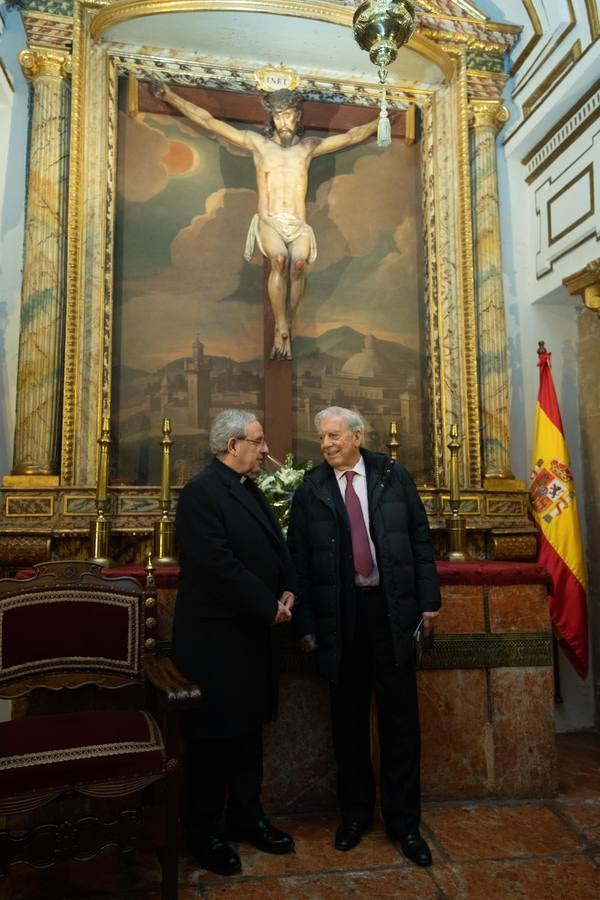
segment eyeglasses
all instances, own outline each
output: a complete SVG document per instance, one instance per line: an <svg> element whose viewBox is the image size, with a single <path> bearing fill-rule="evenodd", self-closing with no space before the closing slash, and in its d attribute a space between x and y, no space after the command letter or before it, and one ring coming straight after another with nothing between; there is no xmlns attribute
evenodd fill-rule
<svg viewBox="0 0 600 900"><path fill-rule="evenodd" d="M264 437L260 439L249 439L245 437L241 437L237 439L240 440L245 441L253 444L257 446L266 446L267 444L266 440Z"/></svg>

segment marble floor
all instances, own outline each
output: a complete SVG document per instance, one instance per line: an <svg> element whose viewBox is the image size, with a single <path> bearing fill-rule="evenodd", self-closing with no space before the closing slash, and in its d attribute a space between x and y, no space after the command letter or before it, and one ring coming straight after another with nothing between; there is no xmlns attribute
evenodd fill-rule
<svg viewBox="0 0 600 900"><path fill-rule="evenodd" d="M552 800L427 803L424 810L423 832L431 844L435 864L425 871L410 864L377 826L353 852L339 853L331 845L336 816L279 817L273 821L295 835L296 853L281 857L265 855L241 844L243 874L229 879L198 869L190 858L181 859L179 900L198 898L243 898L247 900L330 900L337 898L450 898L458 900L502 900L519 897L528 900L593 900L600 897L600 734L581 733L559 736L560 794ZM94 866L61 868L32 876L19 867L0 883L0 899L9 900L160 900L158 867L150 856L118 861L108 852Z"/></svg>

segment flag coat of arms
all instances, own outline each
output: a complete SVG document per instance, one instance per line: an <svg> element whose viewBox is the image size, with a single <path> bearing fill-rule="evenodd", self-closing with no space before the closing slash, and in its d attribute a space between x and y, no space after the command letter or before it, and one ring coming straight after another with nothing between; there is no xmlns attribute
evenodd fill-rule
<svg viewBox="0 0 600 900"><path fill-rule="evenodd" d="M550 618L561 647L579 675L585 679L588 669L588 642L585 567L574 482L550 365L550 352L539 352L540 380L533 443L530 500L531 513L539 532L539 549L538 560L551 575L551 593L549 599Z"/></svg>

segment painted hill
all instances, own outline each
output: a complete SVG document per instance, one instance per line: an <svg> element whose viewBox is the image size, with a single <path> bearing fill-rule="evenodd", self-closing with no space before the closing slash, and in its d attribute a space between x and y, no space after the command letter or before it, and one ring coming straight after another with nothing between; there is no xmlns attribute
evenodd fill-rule
<svg viewBox="0 0 600 900"><path fill-rule="evenodd" d="M344 362L364 349L366 336L348 326L342 326L325 332L316 338L299 335L293 338L293 350L296 360L305 357L328 356ZM404 369L418 367L420 358L419 353L398 343L374 338L374 343L378 355L387 365Z"/></svg>

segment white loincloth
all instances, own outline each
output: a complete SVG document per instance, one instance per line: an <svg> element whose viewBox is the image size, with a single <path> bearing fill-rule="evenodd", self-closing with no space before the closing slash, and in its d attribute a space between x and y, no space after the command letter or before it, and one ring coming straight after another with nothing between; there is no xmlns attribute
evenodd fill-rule
<svg viewBox="0 0 600 900"><path fill-rule="evenodd" d="M260 217L256 212L251 221L247 236L244 254L245 261L251 261L256 243L264 256L268 256L261 243L259 231L259 222L261 221L276 231L286 245L291 243L303 236L307 237L309 242L309 250L307 260L309 264L313 263L317 256L317 250L316 241L313 229L305 222L289 214L283 213Z"/></svg>

